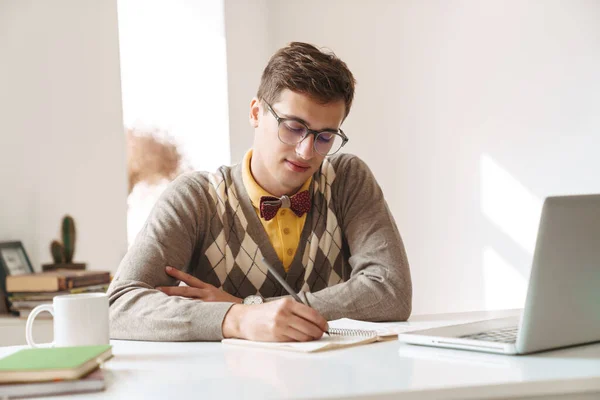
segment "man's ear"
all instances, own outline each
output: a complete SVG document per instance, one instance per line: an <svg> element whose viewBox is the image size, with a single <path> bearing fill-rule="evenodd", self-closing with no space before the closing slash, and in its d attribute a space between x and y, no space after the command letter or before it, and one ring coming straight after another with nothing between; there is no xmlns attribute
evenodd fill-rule
<svg viewBox="0 0 600 400"><path fill-rule="evenodd" d="M258 98L254 97L251 102L250 107L250 111L249 120L250 124L253 128L257 128L259 123L260 107L260 102Z"/></svg>

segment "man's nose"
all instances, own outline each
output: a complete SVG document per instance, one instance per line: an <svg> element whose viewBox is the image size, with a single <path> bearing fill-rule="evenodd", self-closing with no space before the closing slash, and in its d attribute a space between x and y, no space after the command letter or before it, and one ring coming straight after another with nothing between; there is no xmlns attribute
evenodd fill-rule
<svg viewBox="0 0 600 400"><path fill-rule="evenodd" d="M296 153L302 158L306 160L310 160L314 155L314 135L309 133L302 141L297 144L296 149Z"/></svg>

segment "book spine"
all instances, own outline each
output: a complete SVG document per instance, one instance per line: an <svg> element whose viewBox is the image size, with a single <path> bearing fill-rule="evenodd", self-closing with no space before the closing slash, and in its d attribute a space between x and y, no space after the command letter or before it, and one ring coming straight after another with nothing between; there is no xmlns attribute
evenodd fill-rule
<svg viewBox="0 0 600 400"><path fill-rule="evenodd" d="M14 302L15 301L48 300L52 301L53 297L60 295L74 294L92 292L107 292L110 283L101 283L103 284L96 285L84 286L67 290L64 290L56 292L16 292L12 293L8 298L9 301Z"/></svg>
<svg viewBox="0 0 600 400"><path fill-rule="evenodd" d="M86 276L70 277L65 279L63 283L65 287L61 287L60 290L69 290L80 287L100 284L109 283L110 279L110 275L108 273L100 275L92 276Z"/></svg>

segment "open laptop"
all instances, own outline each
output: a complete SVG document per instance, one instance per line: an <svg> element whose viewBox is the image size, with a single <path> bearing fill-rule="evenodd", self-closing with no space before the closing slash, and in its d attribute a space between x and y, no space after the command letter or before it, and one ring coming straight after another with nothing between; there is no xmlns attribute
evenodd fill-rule
<svg viewBox="0 0 600 400"><path fill-rule="evenodd" d="M600 195L547 197L543 205L525 305L520 317L503 318L404 333L399 335L399 340L411 344L472 350L505 354L524 354L557 348L600 341Z"/></svg>

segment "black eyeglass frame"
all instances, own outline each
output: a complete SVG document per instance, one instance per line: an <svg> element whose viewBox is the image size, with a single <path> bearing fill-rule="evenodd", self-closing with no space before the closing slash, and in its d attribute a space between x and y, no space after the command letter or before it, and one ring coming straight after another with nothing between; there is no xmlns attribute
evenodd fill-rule
<svg viewBox="0 0 600 400"><path fill-rule="evenodd" d="M278 131L282 122L293 121L302 125L306 128L306 134L302 136L298 142L294 144L290 144L283 141L279 135L279 130L278 133L278 137L281 142L287 145L296 146L304 140L310 134L314 135L313 147L316 152L324 156L330 156L336 154L349 140L345 133L340 128L337 132L329 129L318 130L320 131L310 129L305 123L295 118L283 118L278 115L273 109L270 104L265 101L264 103L272 114L278 123ZM318 135L325 132L334 134L342 138L342 143L338 149L334 152L330 154L323 154L317 150L316 146L317 140Z"/></svg>

